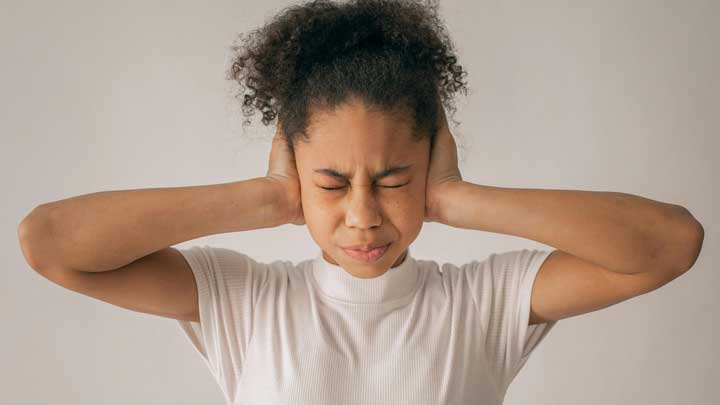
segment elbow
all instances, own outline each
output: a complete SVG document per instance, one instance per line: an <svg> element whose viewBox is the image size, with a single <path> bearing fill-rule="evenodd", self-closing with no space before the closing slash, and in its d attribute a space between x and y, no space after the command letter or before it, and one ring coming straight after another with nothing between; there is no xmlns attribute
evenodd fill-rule
<svg viewBox="0 0 720 405"><path fill-rule="evenodd" d="M26 261L30 267L36 271L41 271L45 266L41 260L39 253L43 250L42 246L42 240L48 237L48 227L46 218L41 213L42 205L33 209L19 224L17 230L17 235L20 249Z"/></svg>
<svg viewBox="0 0 720 405"><path fill-rule="evenodd" d="M705 232L703 227L701 223L696 220L694 225L689 238L689 242L691 246L691 251L690 260L687 266L687 270L693 267L699 256L703 245Z"/></svg>
<svg viewBox="0 0 720 405"><path fill-rule="evenodd" d="M683 231L679 234L681 235L680 242L682 249L678 249L678 251L683 253L682 262L678 266L681 274L687 271L694 266L701 252L704 240L704 228L700 222L684 207L680 207L687 218Z"/></svg>

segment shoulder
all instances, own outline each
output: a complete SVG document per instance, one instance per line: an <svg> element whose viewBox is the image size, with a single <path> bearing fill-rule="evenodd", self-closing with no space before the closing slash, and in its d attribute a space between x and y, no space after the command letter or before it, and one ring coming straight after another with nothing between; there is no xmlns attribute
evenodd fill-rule
<svg viewBox="0 0 720 405"><path fill-rule="evenodd" d="M194 258L207 260L210 265L220 266L225 265L233 265L244 264L251 267L272 269L278 271L282 270L297 269L303 267L312 260L306 260L296 263L287 259L260 259L256 256L234 248L204 245L196 245L191 247L177 248L183 254Z"/></svg>
<svg viewBox="0 0 720 405"><path fill-rule="evenodd" d="M456 277L460 275L467 276L491 276L514 271L523 272L542 263L547 258L551 252L547 250L531 249L521 249L490 253L484 257L477 259L473 259L458 264L452 263L443 263L440 268L452 275Z"/></svg>
<svg viewBox="0 0 720 405"><path fill-rule="evenodd" d="M265 259L234 248L204 245L196 245L177 249L186 259L196 273L202 273L210 276L234 280L252 279L256 285L261 285L271 281L277 283L289 278L304 278L311 267L312 259L304 260L297 263L287 259Z"/></svg>
<svg viewBox="0 0 720 405"><path fill-rule="evenodd" d="M483 257L460 262L440 262L432 260L417 260L421 268L427 275L429 283L436 282L452 286L469 286L471 290L482 290L495 289L521 283L532 277L552 251L525 248L521 249L490 253Z"/></svg>
<svg viewBox="0 0 720 405"><path fill-rule="evenodd" d="M421 288L427 292L432 291L442 292L442 296L450 296L467 295L463 292L467 291L470 284L467 275L470 263L457 263L423 259L415 259L422 280Z"/></svg>

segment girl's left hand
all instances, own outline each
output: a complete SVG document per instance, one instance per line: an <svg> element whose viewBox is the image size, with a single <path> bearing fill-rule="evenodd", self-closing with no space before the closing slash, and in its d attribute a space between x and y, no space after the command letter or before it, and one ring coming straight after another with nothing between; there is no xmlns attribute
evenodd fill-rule
<svg viewBox="0 0 720 405"><path fill-rule="evenodd" d="M450 132L444 108L440 102L439 115L440 124L434 147L431 153L426 185L426 197L425 222L438 222L441 217L442 197L446 196L452 186L462 181L462 177L458 166L457 149L453 136Z"/></svg>

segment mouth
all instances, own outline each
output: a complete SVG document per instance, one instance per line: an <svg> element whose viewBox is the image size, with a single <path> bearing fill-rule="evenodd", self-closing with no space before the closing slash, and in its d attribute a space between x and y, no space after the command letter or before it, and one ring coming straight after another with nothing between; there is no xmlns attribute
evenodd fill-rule
<svg viewBox="0 0 720 405"><path fill-rule="evenodd" d="M343 251L350 257L358 261L365 263L371 263L376 261L384 255L388 249L392 242L378 247L365 250L363 249L356 249L342 248Z"/></svg>

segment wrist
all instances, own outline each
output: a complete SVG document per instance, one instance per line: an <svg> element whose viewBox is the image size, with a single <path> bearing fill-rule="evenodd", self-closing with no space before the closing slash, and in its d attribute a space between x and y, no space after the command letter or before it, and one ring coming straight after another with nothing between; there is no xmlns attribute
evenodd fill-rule
<svg viewBox="0 0 720 405"><path fill-rule="evenodd" d="M275 184L264 177L255 177L248 179L228 183L230 190L231 197L228 201L231 207L232 220L229 221L232 231L243 231L256 229L277 227L284 224L285 215L283 197Z"/></svg>
<svg viewBox="0 0 720 405"><path fill-rule="evenodd" d="M271 226L278 226L291 223L296 220L296 212L295 201L297 200L295 196L296 190L289 190L287 186L280 180L270 177L260 177L267 184L267 196L265 200L269 208L268 222L274 224Z"/></svg>
<svg viewBox="0 0 720 405"><path fill-rule="evenodd" d="M449 215L453 208L452 207L457 198L458 189L463 186L464 181L460 180L442 184L435 187L436 189L428 199L428 217L429 221L445 224L449 224L450 219Z"/></svg>

